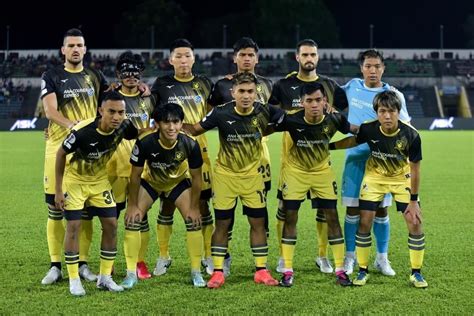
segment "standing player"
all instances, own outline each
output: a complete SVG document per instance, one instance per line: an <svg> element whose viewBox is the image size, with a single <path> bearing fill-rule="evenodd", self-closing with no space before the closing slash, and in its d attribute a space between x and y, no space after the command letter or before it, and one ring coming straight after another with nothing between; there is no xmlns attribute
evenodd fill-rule
<svg viewBox="0 0 474 316"><path fill-rule="evenodd" d="M125 102L119 93L113 91L106 94L99 109L100 117L85 120L76 125L64 141L57 153L55 172L56 177L55 192L55 204L57 208L63 210L67 221L64 251L69 277L69 285L70 293L75 296L85 295L85 291L80 281L78 268L79 256L79 242L78 238L83 210L87 205L87 212L92 216L97 215L101 221L102 229L100 264L100 274L97 281L97 287L115 292L123 291L123 288L115 283L111 276L112 267L116 256L117 215L116 206L108 179L106 165L123 138L132 139L138 135L136 128L125 118ZM67 154L72 154L70 161L64 176Z"/></svg>
<svg viewBox="0 0 474 316"><path fill-rule="evenodd" d="M383 55L376 50L370 49L360 53L359 60L363 79L355 78L342 87L346 91L349 107L348 121L358 126L366 121L376 119L376 114L373 109L373 100L376 94L383 91L392 90L396 92L400 99L401 103L400 119L407 122L410 120L406 109L405 96L389 85L381 81L385 68ZM352 274L355 261L356 233L359 222L359 217L358 199L366 162L370 154L369 146L365 144L346 150L346 157L342 183L342 204L347 207L344 228L344 232L346 243L345 269L348 274ZM381 271L385 275L391 276L395 275L387 256L390 233L389 217L387 211L387 206L391 205L391 196L387 195L381 205L377 209L374 224L374 234L376 239L377 253L374 265L376 269Z"/></svg>
<svg viewBox="0 0 474 316"><path fill-rule="evenodd" d="M47 233L48 247L51 260L51 268L42 280L43 285L55 283L62 278L61 265L62 248L64 239L63 212L55 206L54 200L55 188L55 175L54 168L57 151L70 129L80 121L96 117L99 95L108 87L105 78L101 72L83 67L83 60L86 50L83 34L79 29L70 29L65 33L61 50L65 58L64 64L46 72L42 75L41 96L46 116L49 120L48 137L46 144L44 170L44 184L45 200L48 206L49 212L47 227ZM81 240L80 263L79 272L80 276L89 281L94 281L98 278L89 270L86 262L92 236L92 221L84 220L81 226L82 231L80 235Z"/></svg>
<svg viewBox="0 0 474 316"><path fill-rule="evenodd" d="M305 83L312 82L320 83L324 88L329 106L334 106L341 110L347 108L347 100L344 92L335 81L327 77L317 74L316 69L319 58L318 51L318 47L315 41L311 39L304 39L297 44L296 51L296 59L299 65L299 70L290 74L285 78L277 81L273 87L272 94L269 103L277 105L286 110L298 108L301 106L300 95L300 89ZM319 249L316 264L323 273L332 273L333 269L327 257L327 247L328 243L327 234L328 229L323 210L318 210L316 217L316 226ZM283 226L285 219L285 215L282 204L280 199L277 215L277 228L278 240L280 247L280 258L278 264L277 271L282 272L283 266L281 242ZM282 153L286 152L287 143L289 138L288 134L284 132L283 136ZM283 166L286 158L283 153L281 161ZM316 208L315 202L312 208Z"/></svg>
<svg viewBox="0 0 474 316"><path fill-rule="evenodd" d="M275 126L275 130L288 132L291 138L283 154L287 157L281 168L279 186L279 196L283 202L283 209L286 215L281 243L284 262L283 277L279 285L289 287L293 285L293 259L297 236L298 209L309 191L312 198L316 199L319 208L324 211L328 226L328 238L334 257L336 272L337 283L343 286L351 285L351 281L343 270L344 250L344 240L336 209L337 201L337 188L334 171L332 171L328 146L331 138L338 131L346 134L351 131L356 132L358 127L351 126L345 117L339 113L323 114L326 107L326 96L323 86L318 83L309 83L303 85L300 90L301 103L304 109L292 111L286 114L283 120Z"/></svg>
<svg viewBox="0 0 474 316"><path fill-rule="evenodd" d="M271 94L272 84L271 80L255 74L255 68L258 61L258 53L259 47L250 37L243 37L236 42L233 47L234 53L234 62L237 67L237 73L247 72L256 75L258 81L257 86L257 101L263 104L267 104ZM217 81L212 90L209 100L209 104L214 107L225 103L231 102L233 98L231 94L232 88L232 79L235 74L221 79ZM262 162L259 170L264 179L265 189L265 194L267 194L271 188L271 176L270 157L267 144L268 138L263 136L262 141L263 149ZM230 273L231 257L227 252L224 262L224 273L227 277ZM228 239L232 241L233 226L235 221L233 217L230 226ZM268 213L265 218L266 224L267 236L268 238Z"/></svg>
<svg viewBox="0 0 474 316"><path fill-rule="evenodd" d="M143 96L139 89L140 80L145 67L144 63L140 55L127 51L120 55L116 64L116 74L121 83L121 85L118 91L124 98L126 106L126 116L138 130L149 129L154 106L154 96ZM117 205L117 218L125 207L131 170L131 165L129 161L134 141L123 139L107 166L109 178ZM139 231L125 231L124 247L127 264L127 270L131 271L135 271L139 279L146 279L152 277L149 272L145 263L145 257L149 240L149 225L146 215L140 225ZM130 238L138 238L139 242L139 249L138 262L132 260L127 256Z"/></svg>
<svg viewBox="0 0 474 316"><path fill-rule="evenodd" d="M200 226L201 218L199 207L199 199L201 192L202 175L201 167L203 163L201 152L198 142L180 131L183 123L184 115L183 109L175 103L169 103L162 106L159 110L154 112L154 119L158 126L159 130L140 137L135 143L130 160L132 167L129 200L125 221L126 227L126 245L127 267L129 261L135 261L131 265L132 270L135 266L139 253L139 240L138 231L141 221L158 197L168 200L178 208L185 222L187 231L186 236L187 246L191 264L191 276L194 287L206 287L200 270L203 240ZM137 283L136 273L127 269L127 275L122 284L125 288L130 289Z"/></svg>
<svg viewBox="0 0 474 316"><path fill-rule="evenodd" d="M224 258L227 252L228 238L228 230L233 217L238 198L240 198L243 208L243 214L247 216L250 227L250 240L252 252L255 260L256 271L254 277L254 282L272 286L277 285L278 281L274 279L266 268L268 253L268 248L265 224L266 205L263 178L258 170L261 164L262 148L262 136L269 123L273 121L282 112L256 102L256 94L257 78L251 73L237 73L233 79L232 95L235 101L217 106L200 122L186 127L192 135L199 135L217 126L219 133L220 145L213 182L213 203L216 220L216 227L212 237L212 254L214 266L214 271L206 286L210 288L219 288L224 284L225 280L223 269Z"/></svg>
<svg viewBox="0 0 474 316"><path fill-rule="evenodd" d="M397 203L397 210L403 214L409 231L408 243L411 266L410 280L415 287L422 288L429 286L421 274L421 269L424 257L425 239L422 227L421 211L418 201L418 197L420 181L420 167L422 156L420 136L414 128L399 119L401 107L401 102L398 94L393 91L383 91L376 95L373 102L373 108L377 115L377 120L362 124L356 137L350 137L329 145L331 149L350 148L362 143L367 143L370 149L370 156L366 164L364 177L362 181L359 199L360 220L356 236L356 252L359 265L359 272L352 284L360 286L365 285L369 277L368 265L371 243L371 227L374 220L376 209L383 200L385 194L391 193Z"/></svg>
<svg viewBox="0 0 474 316"><path fill-rule="evenodd" d="M195 61L193 45L186 39L176 39L171 46L169 61L174 69L174 75L169 75L157 78L152 87L152 92L157 98L157 108L164 104L171 103L179 104L183 108L184 114L184 124L195 124L205 117L208 111L207 102L212 86L211 80L204 76L194 75L192 69ZM209 207L209 201L212 195L211 186L212 175L208 151L207 138L203 135L196 138L200 146L203 160L202 173L203 180L200 201L200 209L202 217L202 230L204 241L204 263L212 264L210 244L213 230L213 222ZM169 242L172 231L174 204L164 200L158 216L157 227L157 233L160 252L154 271L155 276L165 274L171 263L169 252Z"/></svg>

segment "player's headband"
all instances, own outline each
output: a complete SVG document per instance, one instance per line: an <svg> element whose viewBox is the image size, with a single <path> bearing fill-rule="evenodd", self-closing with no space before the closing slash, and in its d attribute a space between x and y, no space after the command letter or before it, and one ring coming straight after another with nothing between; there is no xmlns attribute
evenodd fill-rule
<svg viewBox="0 0 474 316"><path fill-rule="evenodd" d="M136 64L126 63L124 63L120 65L119 71L119 75L120 79L123 79L132 77L138 79L136 80L140 80L142 73L140 66Z"/></svg>

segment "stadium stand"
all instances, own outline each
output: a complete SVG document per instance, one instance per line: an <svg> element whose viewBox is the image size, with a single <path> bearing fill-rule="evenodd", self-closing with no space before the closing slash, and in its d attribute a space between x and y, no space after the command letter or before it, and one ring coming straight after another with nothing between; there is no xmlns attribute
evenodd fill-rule
<svg viewBox="0 0 474 316"><path fill-rule="evenodd" d="M462 58L456 53L443 54L451 58L439 59L439 52L408 52L394 49L391 54L386 54L384 80L396 86L405 94L409 111L414 118L429 117L443 117L445 111L458 116L456 103L457 93L451 93L449 97L438 97L436 93L444 94L441 82L449 81L449 85L459 87L463 85L467 94L468 106L474 114L474 82L471 77L474 73L474 61L471 54L462 51ZM39 78L44 71L63 62L58 50L54 51L11 52L6 59L3 52L3 61L0 65L0 100L0 118L18 117L24 115L33 115L38 98ZM357 50L344 50L340 53L321 51L317 72L332 77L342 84L351 78L360 76L359 64L356 59ZM204 74L215 79L236 71L231 50L222 50L196 49L196 62L194 68L196 73ZM259 74L276 80L297 69L293 49L284 49L268 50L262 49L257 70ZM172 73L172 68L168 62L168 52L163 50L141 52L146 62L145 81L152 83L155 77ZM85 63L94 68L99 69L110 79L115 79L114 69L119 50L105 50L95 54L86 54ZM13 80L20 83L13 85Z"/></svg>

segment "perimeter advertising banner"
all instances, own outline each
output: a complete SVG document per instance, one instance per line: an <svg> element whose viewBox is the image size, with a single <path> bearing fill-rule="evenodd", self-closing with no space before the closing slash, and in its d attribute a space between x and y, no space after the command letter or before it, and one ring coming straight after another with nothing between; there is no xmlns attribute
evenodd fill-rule
<svg viewBox="0 0 474 316"><path fill-rule="evenodd" d="M451 117L447 118L420 118L411 120L412 125L419 130L474 130L474 118L456 118ZM20 119L0 119L0 131L21 131L42 130L48 126L48 120L44 118L24 118Z"/></svg>

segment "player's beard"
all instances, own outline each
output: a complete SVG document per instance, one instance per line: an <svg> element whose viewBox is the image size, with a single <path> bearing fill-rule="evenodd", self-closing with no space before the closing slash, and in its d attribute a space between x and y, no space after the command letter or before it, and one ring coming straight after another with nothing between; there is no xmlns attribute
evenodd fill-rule
<svg viewBox="0 0 474 316"><path fill-rule="evenodd" d="M71 59L66 60L69 61L67 62L75 66L79 65L82 61L81 59L76 59L78 60L74 59L75 60Z"/></svg>
<svg viewBox="0 0 474 316"><path fill-rule="evenodd" d="M307 63L303 65L301 65L301 69L306 72L310 72L316 69L316 65L313 63Z"/></svg>

